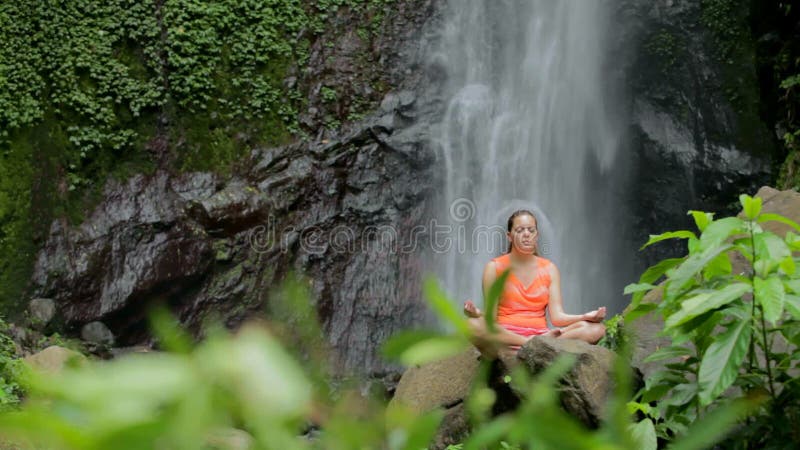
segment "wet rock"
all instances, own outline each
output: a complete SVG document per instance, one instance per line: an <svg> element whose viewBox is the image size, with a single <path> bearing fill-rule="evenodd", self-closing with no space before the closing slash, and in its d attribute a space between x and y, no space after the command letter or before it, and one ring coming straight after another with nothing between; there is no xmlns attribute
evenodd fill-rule
<svg viewBox="0 0 800 450"><path fill-rule="evenodd" d="M83 326L81 330L81 338L85 341L96 344L108 346L113 346L115 342L114 334L111 331L105 324L99 321L93 321Z"/></svg>
<svg viewBox="0 0 800 450"><path fill-rule="evenodd" d="M572 369L562 378L560 387L562 407L589 427L597 427L603 418L605 405L613 393L612 370L616 355L608 349L573 339L559 339L543 336L538 336L529 340L519 351L517 356L532 374L538 374L551 365L557 357L563 354L574 355L576 362Z"/></svg>
<svg viewBox="0 0 800 450"><path fill-rule="evenodd" d="M47 298L34 298L29 304L28 309L29 315L30 313L31 324L34 328L41 329L45 327L54 317L56 312L56 305L54 300Z"/></svg>
<svg viewBox="0 0 800 450"><path fill-rule="evenodd" d="M759 86L753 62L755 45L749 31L746 14L729 18L731 38L726 40L730 49L720 50L719 39L704 21L706 4L688 0L675 0L667 3L636 0L623 0L617 4L618 25L612 31L612 46L616 49L614 59L623 63L608 71L609 78L616 77L628 87L631 100L624 109L628 118L629 148L632 179L634 227L636 233L630 247L639 246L650 234L693 227L692 219L684 214L689 209L712 211L722 215L735 213L732 200L742 192L751 192L773 178L773 159L779 157L777 141L759 112ZM683 250L680 244L667 243L647 250L643 264L650 265L661 259L675 256Z"/></svg>

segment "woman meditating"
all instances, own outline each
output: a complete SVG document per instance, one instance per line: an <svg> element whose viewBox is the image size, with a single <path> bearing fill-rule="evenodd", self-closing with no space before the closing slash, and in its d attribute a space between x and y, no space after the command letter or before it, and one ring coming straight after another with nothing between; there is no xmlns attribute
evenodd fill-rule
<svg viewBox="0 0 800 450"><path fill-rule="evenodd" d="M492 354L499 343L516 350L532 336L545 335L562 338L579 339L595 345L606 332L602 322L606 313L605 307L580 315L565 314L563 307L560 284L560 274L554 263L538 255L537 249L538 235L537 223L532 211L518 210L508 218L507 235L510 245L509 252L490 261L485 267L482 280L484 299L488 296L489 288L504 271L510 270L504 289L498 301L497 314L497 329L491 334L487 328L482 313L470 299L465 302L464 309L475 339L474 343L482 352ZM549 310L551 323L558 328L548 329L544 310Z"/></svg>

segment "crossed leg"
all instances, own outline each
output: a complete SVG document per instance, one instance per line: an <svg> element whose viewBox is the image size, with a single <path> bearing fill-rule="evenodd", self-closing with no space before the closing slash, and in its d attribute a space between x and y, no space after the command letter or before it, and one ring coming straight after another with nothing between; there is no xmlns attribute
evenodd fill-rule
<svg viewBox="0 0 800 450"><path fill-rule="evenodd" d="M521 346L530 338L512 332L498 325L492 333L488 330L482 313L471 301L467 301L464 306L464 313L468 318L468 322L472 335L472 342L481 353L489 357L493 357L497 355L497 350L502 347ZM546 336L557 337L563 334L561 329L553 329L542 335Z"/></svg>
<svg viewBox="0 0 800 450"><path fill-rule="evenodd" d="M468 322L474 338L473 343L481 352L488 351L499 345L522 346L529 338L517 334L498 326L494 333L488 333L482 312L475 306L473 302L468 300L464 305L464 313L468 318ZM545 336L582 340L591 344L595 344L605 335L605 326L601 323L585 321L580 321L563 328L550 330Z"/></svg>

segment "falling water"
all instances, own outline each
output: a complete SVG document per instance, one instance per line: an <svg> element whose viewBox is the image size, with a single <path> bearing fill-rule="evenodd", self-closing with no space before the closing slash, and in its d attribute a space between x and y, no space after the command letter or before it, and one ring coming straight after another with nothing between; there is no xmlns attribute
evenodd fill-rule
<svg viewBox="0 0 800 450"><path fill-rule="evenodd" d="M565 307L569 313L577 313L606 304L615 313L623 307L621 289L632 257L621 250L625 233L623 195L626 177L625 159L621 153L621 134L614 106L614 83L608 81L609 63L605 47L610 5L605 1L531 0L512 1L451 0L439 47L431 59L447 71L446 92L448 106L436 133L442 165L445 169L440 218L452 228L453 245L445 252L440 251L436 259L438 273L446 288L459 302L466 298L481 299L480 280L485 262L507 250L504 235L507 217L518 208L536 211L540 226L540 253L560 266Z"/></svg>

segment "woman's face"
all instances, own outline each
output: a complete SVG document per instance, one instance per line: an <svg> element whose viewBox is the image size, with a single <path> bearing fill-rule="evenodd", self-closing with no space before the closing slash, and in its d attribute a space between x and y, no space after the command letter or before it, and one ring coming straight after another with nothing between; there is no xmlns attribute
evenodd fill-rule
<svg viewBox="0 0 800 450"><path fill-rule="evenodd" d="M538 231L535 218L527 214L523 214L513 219L511 231L507 235L514 249L523 254L532 254L535 252L538 235Z"/></svg>

